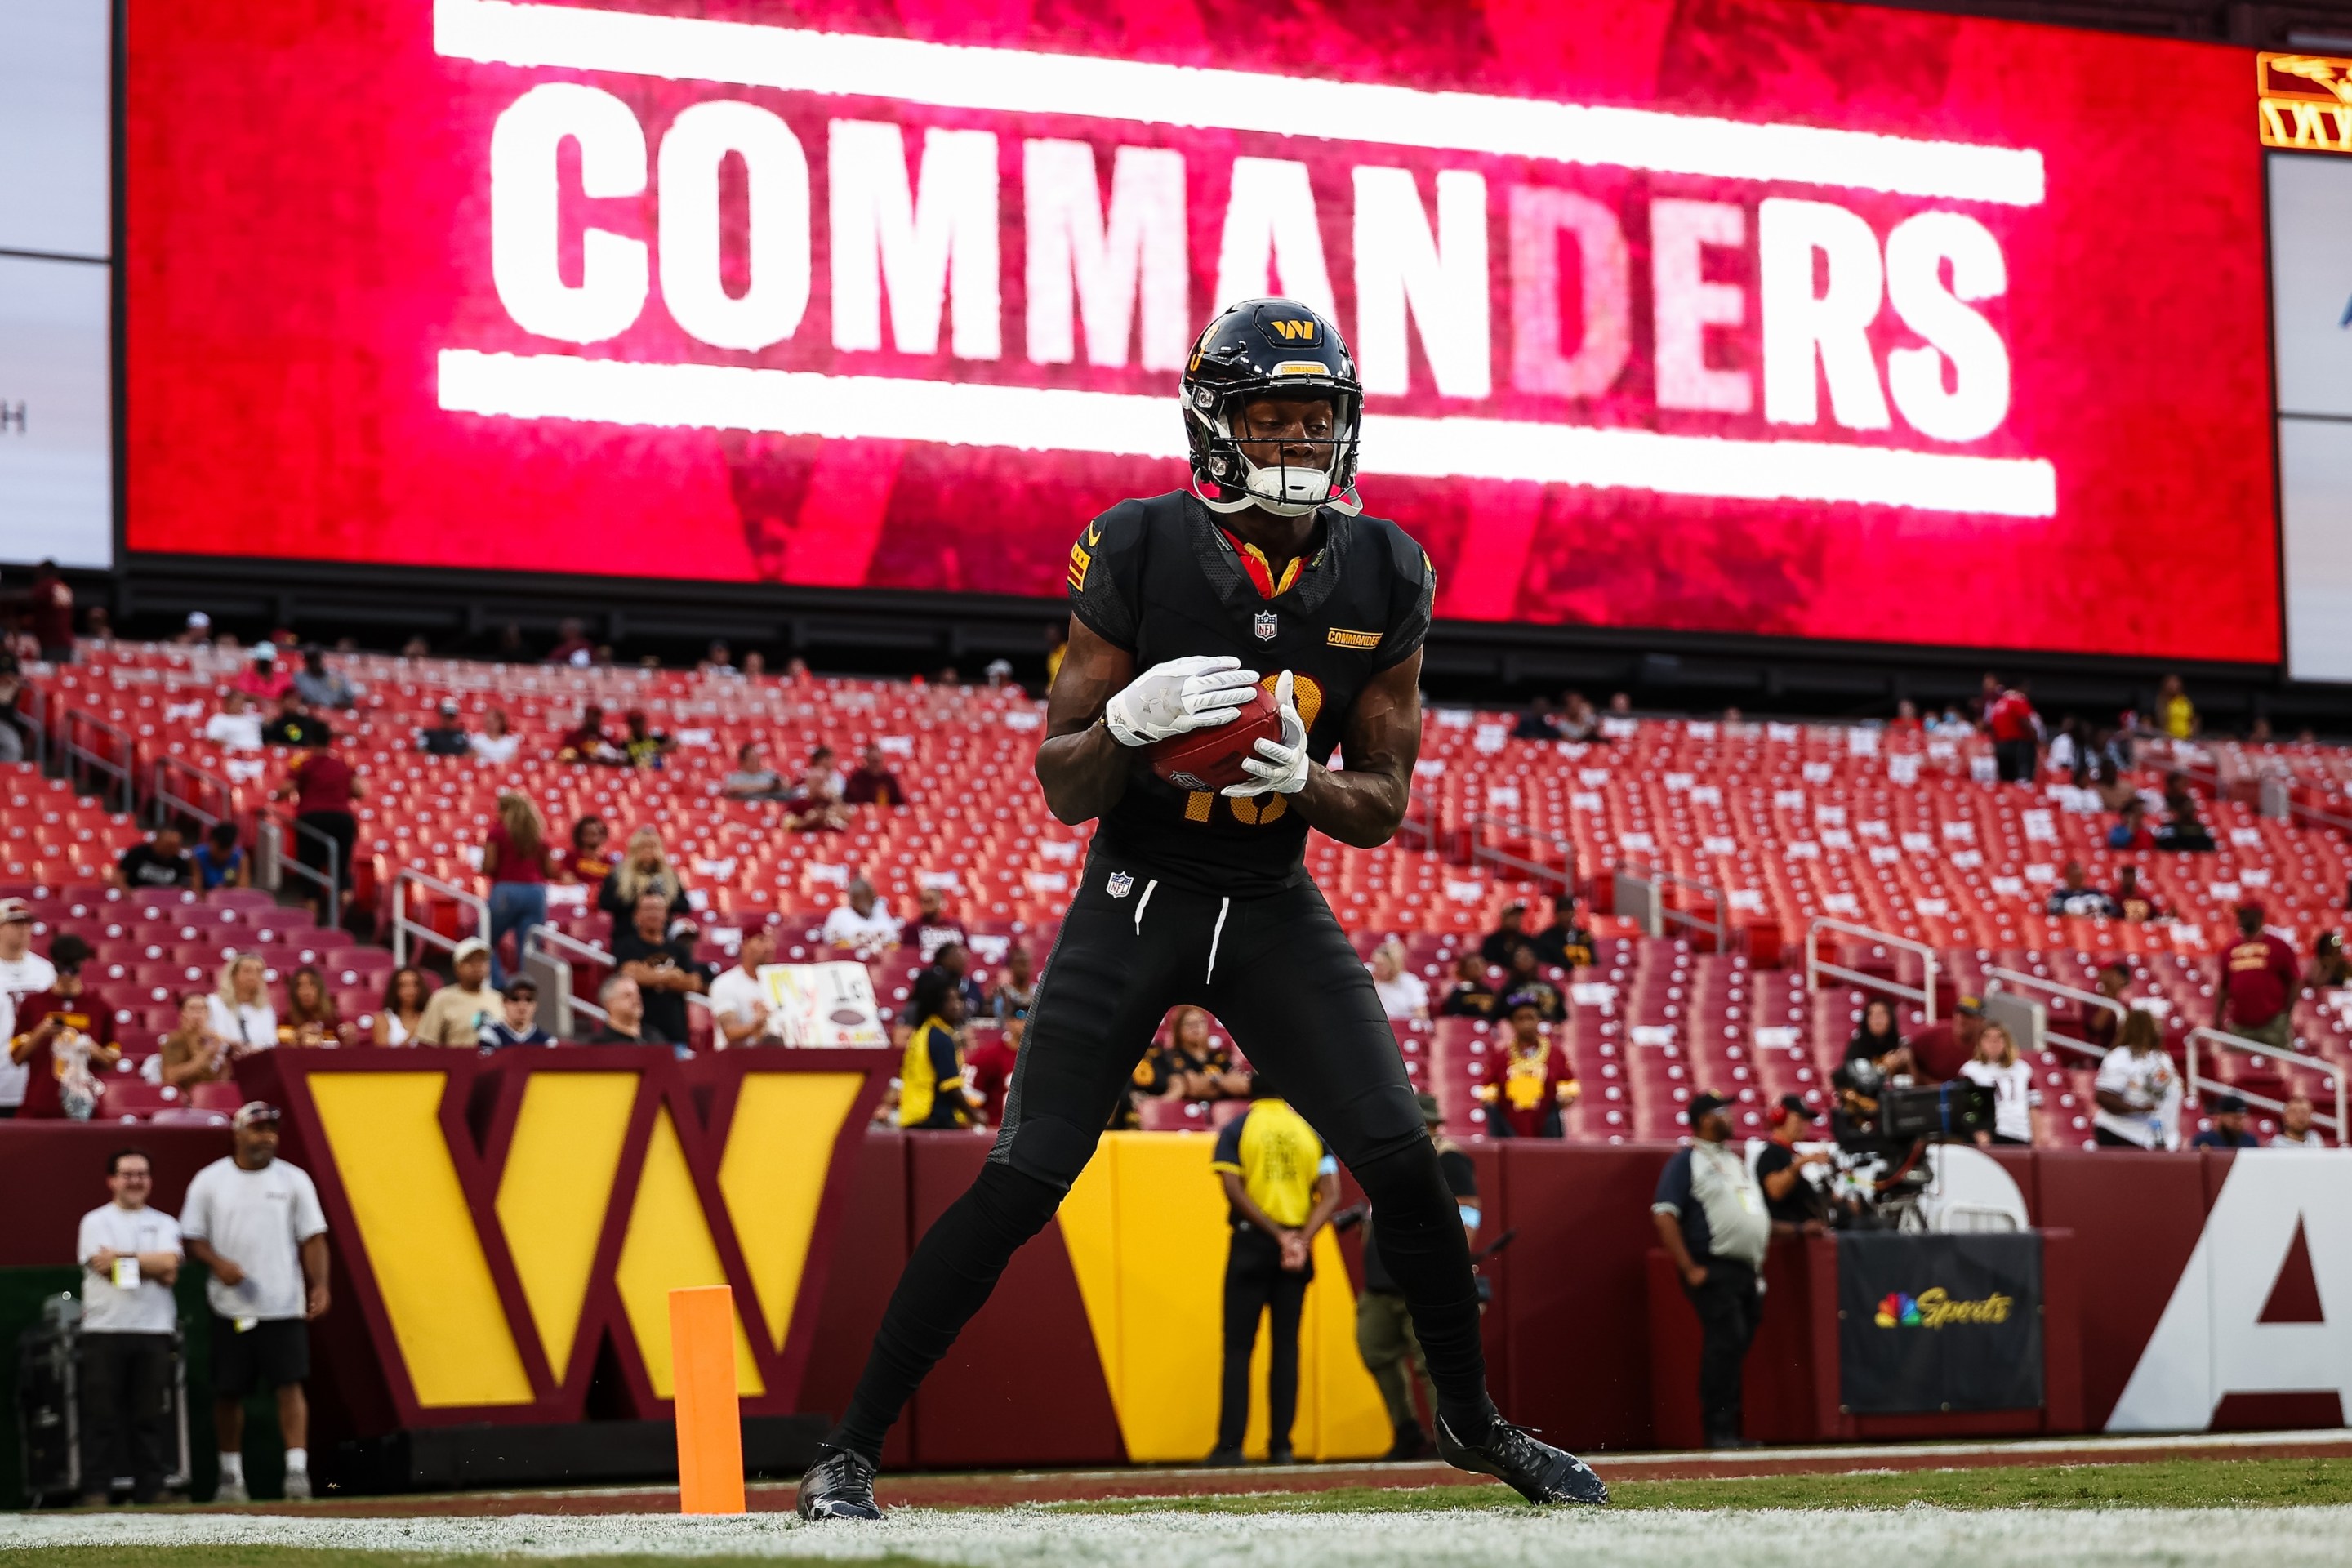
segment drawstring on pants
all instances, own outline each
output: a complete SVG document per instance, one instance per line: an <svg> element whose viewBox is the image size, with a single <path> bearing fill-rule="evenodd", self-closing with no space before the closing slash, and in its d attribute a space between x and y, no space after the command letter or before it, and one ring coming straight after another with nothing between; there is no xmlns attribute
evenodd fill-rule
<svg viewBox="0 0 2352 1568"><path fill-rule="evenodd" d="M1230 898L1223 898L1220 902L1220 911L1213 928L1211 945L1209 951L1204 983L1213 981L1215 962L1223 928L1230 909Z"/></svg>
<svg viewBox="0 0 2352 1568"><path fill-rule="evenodd" d="M1141 925L1145 910L1157 886L1157 879L1149 879L1138 903L1134 922L1135 932L1139 936Z"/></svg>

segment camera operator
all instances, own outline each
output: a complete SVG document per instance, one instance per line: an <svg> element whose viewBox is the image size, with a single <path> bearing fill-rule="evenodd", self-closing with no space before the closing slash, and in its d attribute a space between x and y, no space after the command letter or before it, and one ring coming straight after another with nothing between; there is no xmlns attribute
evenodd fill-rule
<svg viewBox="0 0 2352 1568"><path fill-rule="evenodd" d="M1832 1156L1819 1149L1800 1154L1793 1146L1812 1126L1817 1119L1802 1096L1790 1092L1777 1101L1778 1117L1769 1141L1758 1156L1755 1168L1775 1235L1821 1235L1827 1227L1829 1212L1826 1195L1804 1174L1807 1167L1830 1165Z"/></svg>
<svg viewBox="0 0 2352 1568"><path fill-rule="evenodd" d="M113 1199L82 1216L76 1252L83 1269L80 1368L85 1427L83 1484L89 1501L116 1500L123 1491L136 1504L156 1501L165 1478L168 1405L177 1312L172 1288L182 1260L181 1230L173 1216L148 1206L152 1165L143 1151L126 1147L110 1157L108 1184Z"/></svg>

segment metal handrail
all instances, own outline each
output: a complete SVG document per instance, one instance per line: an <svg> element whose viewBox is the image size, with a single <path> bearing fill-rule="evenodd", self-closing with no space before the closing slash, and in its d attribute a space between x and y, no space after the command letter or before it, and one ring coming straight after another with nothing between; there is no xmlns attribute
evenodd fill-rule
<svg viewBox="0 0 2352 1568"><path fill-rule="evenodd" d="M1575 842L1570 837L1516 820L1484 813L1467 814L1464 825L1473 831L1474 840L1470 851L1471 863L1486 862L1515 870L1528 879L1544 879L1558 882L1563 891L1573 894L1578 861ZM1475 832L1481 827L1493 827L1511 837L1546 841L1563 852L1563 867L1558 868L1510 854L1500 848L1475 843Z"/></svg>
<svg viewBox="0 0 2352 1568"><path fill-rule="evenodd" d="M529 927L518 962L526 965L534 951L554 962L551 949L583 962L617 970L620 963L608 950L577 939L543 922ZM602 1022L607 1019L610 1014L596 1003L582 1001L574 997L570 1005L576 1010L583 1011ZM686 993L686 1000L689 1009L698 1005L707 1010L712 1005L707 994Z"/></svg>
<svg viewBox="0 0 2352 1568"><path fill-rule="evenodd" d="M6 713L0 713L0 721L15 722L20 731L29 731L32 738L32 760L37 773L47 775L49 746L49 698L46 689L29 679L20 680L18 703ZM21 715L22 722L11 715Z"/></svg>
<svg viewBox="0 0 2352 1568"><path fill-rule="evenodd" d="M1805 973L1808 991L1818 987L1818 977L1824 974L1849 984L1881 991L1903 999L1920 1002L1924 1008L1924 1021L1931 1026L1936 1020L1935 994L1937 963L1935 949L1923 942L1828 917L1815 917L1808 922L1805 940ZM1891 979L1822 962L1818 955L1818 937L1824 931L1854 936L1918 954L1923 962L1922 986L1914 988Z"/></svg>
<svg viewBox="0 0 2352 1568"><path fill-rule="evenodd" d="M323 919L339 927L343 915L341 900L343 872L341 844L330 835L302 823L299 816L268 808L257 818L278 826L281 835L290 826L298 843L305 837L317 841L324 848L325 870L321 872L301 862L299 854L290 858L281 852L277 858L277 869L281 879L288 872L318 888L323 900Z"/></svg>
<svg viewBox="0 0 2352 1568"><path fill-rule="evenodd" d="M2119 1024L2129 1010L2116 999L2015 970L1996 966L1986 969L1988 994L1996 990L2032 987L2074 1000L2079 1004L2101 1007L2116 1015ZM2105 1049L2084 1039L2044 1030L2045 1041L2079 1053L2105 1058Z"/></svg>
<svg viewBox="0 0 2352 1568"><path fill-rule="evenodd" d="M135 806L135 788L131 765L133 751L128 733L120 727L78 708L66 711L60 745L61 763L79 791L83 779L74 766L78 763L113 780L121 792L121 803L112 808L128 813ZM112 736L119 745L121 761L111 761L79 742L76 735L83 728Z"/></svg>
<svg viewBox="0 0 2352 1568"><path fill-rule="evenodd" d="M478 934L487 940L490 925L487 900L478 894L412 868L402 868L394 872L392 884L392 921L393 949L397 965L408 964L408 939L413 933L418 940L452 952L462 939L452 940L406 916L407 888L412 883L425 891L445 895L475 910Z"/></svg>
<svg viewBox="0 0 2352 1568"><path fill-rule="evenodd" d="M2210 1043L2217 1050L2235 1050L2325 1072L2333 1085L2336 1113L2331 1118L2315 1111L2314 1123L2332 1126L2339 1147L2352 1146L2352 1139L2348 1137L2347 1074L2333 1064L2210 1026L2191 1029L2187 1037L2186 1092L2193 1097L2204 1087L2233 1093L2253 1105L2273 1112L2284 1112L2284 1101L2247 1091L2242 1088L2200 1075L2198 1047L2200 1041Z"/></svg>
<svg viewBox="0 0 2352 1568"><path fill-rule="evenodd" d="M175 756L159 755L155 760L151 781L151 805L158 822L165 821L173 812L188 816L208 829L230 816L234 809L234 786L226 779ZM197 786L216 795L221 808L215 813L198 804L196 799L174 793L171 782L173 774L184 774L195 782Z"/></svg>
<svg viewBox="0 0 2352 1568"><path fill-rule="evenodd" d="M1630 864L1624 874L1641 879L1682 888L1706 896L1715 907L1716 919L1709 922L1685 910L1667 907L1661 900L1656 906L1660 922L1671 922L1714 936L1714 952L1728 952L1731 921L1727 891L1717 885L1657 868L1654 862L1637 861Z"/></svg>

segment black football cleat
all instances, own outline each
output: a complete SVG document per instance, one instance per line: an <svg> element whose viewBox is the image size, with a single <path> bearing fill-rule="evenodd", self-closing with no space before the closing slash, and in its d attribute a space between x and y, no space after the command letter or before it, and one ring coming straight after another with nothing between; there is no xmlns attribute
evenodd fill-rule
<svg viewBox="0 0 2352 1568"><path fill-rule="evenodd" d="M1528 1432L1496 1417L1485 1441L1473 1447L1455 1438L1442 1415L1435 1421L1435 1439L1440 1458L1459 1468L1497 1477L1534 1503L1607 1504L1608 1489L1590 1467L1574 1456L1538 1440Z"/></svg>
<svg viewBox="0 0 2352 1568"><path fill-rule="evenodd" d="M846 1519L877 1521L882 1517L872 1490L877 1468L854 1450L825 1445L819 1447L817 1458L801 1479L797 1499L797 1512L806 1521Z"/></svg>

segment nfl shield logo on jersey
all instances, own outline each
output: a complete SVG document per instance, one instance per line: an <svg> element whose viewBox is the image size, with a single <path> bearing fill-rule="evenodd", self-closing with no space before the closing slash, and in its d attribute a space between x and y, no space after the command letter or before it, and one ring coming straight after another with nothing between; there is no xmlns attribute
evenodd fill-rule
<svg viewBox="0 0 2352 1568"><path fill-rule="evenodd" d="M1255 636L1263 642L1270 642L1276 637L1278 628L1277 616L1274 611L1260 611L1255 616L1254 622Z"/></svg>
<svg viewBox="0 0 2352 1568"><path fill-rule="evenodd" d="M1108 895L1115 900L1127 897L1133 888L1133 879L1130 874L1124 871L1113 871L1108 879L1106 886Z"/></svg>

